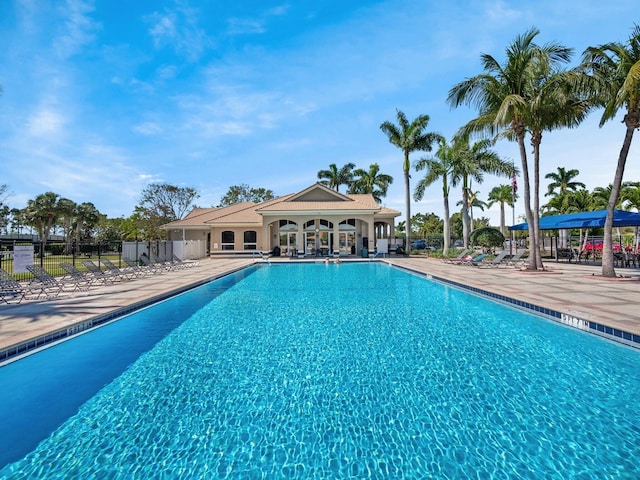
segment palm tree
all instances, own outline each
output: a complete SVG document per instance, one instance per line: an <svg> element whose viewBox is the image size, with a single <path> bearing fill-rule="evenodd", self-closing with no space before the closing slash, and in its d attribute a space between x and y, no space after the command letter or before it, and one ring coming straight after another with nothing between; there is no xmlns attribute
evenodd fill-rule
<svg viewBox="0 0 640 480"><path fill-rule="evenodd" d="M389 185L393 183L393 177L389 175L379 173L379 165L375 163L370 165L369 170L358 169L353 172L354 178L350 186L349 193L356 194L372 194L378 204L382 203L382 198L386 196Z"/></svg>
<svg viewBox="0 0 640 480"><path fill-rule="evenodd" d="M75 232L75 239L78 244L83 240L82 234L83 230L86 231L96 226L104 216L104 215L100 213L93 203L89 202L85 202L76 206L74 222Z"/></svg>
<svg viewBox="0 0 640 480"><path fill-rule="evenodd" d="M579 170L575 169L566 170L564 167L557 167L557 172L551 172L545 175L545 179L552 180L548 185L546 196L555 195L554 199L547 204L547 206L551 205L560 213L569 213L570 206L569 203L568 192L573 192L580 188L586 188L585 183L572 180L579 175ZM568 248L569 232L565 228L560 231L560 248Z"/></svg>
<svg viewBox="0 0 640 480"><path fill-rule="evenodd" d="M62 224L63 234L65 242L65 253L69 254L71 252L72 236L72 225L77 206L75 202L66 198L60 198L57 203L59 215L59 220Z"/></svg>
<svg viewBox="0 0 640 480"><path fill-rule="evenodd" d="M484 212L484 209L489 205L485 202L479 199L480 191L471 191L469 188L467 209L469 216L469 231L470 233L474 231L474 226L473 207L478 208ZM464 203L462 200L456 203L458 206L462 206ZM464 214L463 216L463 223L464 221ZM464 228L464 222L463 224L463 230Z"/></svg>
<svg viewBox="0 0 640 480"><path fill-rule="evenodd" d="M494 151L490 149L491 141L486 139L476 142L470 147L467 137L461 137L457 144L452 184L462 184L462 202L463 240L465 249L469 247L469 237L471 230L471 219L469 213L469 208L472 204L471 182L474 181L479 184L483 182L485 174L490 174L508 177L519 174L511 162L504 160Z"/></svg>
<svg viewBox="0 0 640 480"><path fill-rule="evenodd" d="M576 191L580 188L586 188L585 183L572 180L579 175L579 170L575 169L566 170L564 167L557 167L557 172L551 172L545 175L546 179L552 180L548 185L548 190L545 196L555 195L558 196L562 196L566 195L568 191Z"/></svg>
<svg viewBox="0 0 640 480"><path fill-rule="evenodd" d="M443 233L443 255L447 257L450 244L450 215L449 202L450 184L454 170L455 148L455 144L449 145L444 137L438 139L439 147L434 156L426 158L422 158L416 162L415 167L416 171L427 170L425 177L420 180L416 186L414 194L414 199L418 201L422 200L426 189L439 179L442 179L442 189L444 208Z"/></svg>
<svg viewBox="0 0 640 480"><path fill-rule="evenodd" d="M627 188L623 189L621 193L621 197L623 202L623 207L628 210L635 210L636 212L640 212L640 182L628 182ZM637 225L635 228L634 253L638 248L639 236L638 234L639 228Z"/></svg>
<svg viewBox="0 0 640 480"><path fill-rule="evenodd" d="M402 111L396 110L397 114L398 126L386 120L380 125L380 129L387 135L389 142L402 150L403 154L403 168L405 188L406 220L406 230L407 246L409 245L411 236L410 187L410 162L409 157L412 152L419 151L431 151L433 142L440 138L437 134L429 132L425 132L429 121L429 115L420 115L410 123Z"/></svg>
<svg viewBox="0 0 640 480"><path fill-rule="evenodd" d="M321 170L317 172L318 179L327 179L320 182L339 192L340 185L349 185L353 176L352 171L356 164L348 163L339 169L337 168L336 164L330 164L328 170Z"/></svg>
<svg viewBox="0 0 640 480"><path fill-rule="evenodd" d="M589 73L596 86L594 96L597 103L605 108L599 126L614 118L620 109L625 109L624 121L626 132L618 159L610 196L607 205L607 214L605 223L602 265L602 276L615 278L612 235L614 210L619 198L627 158L635 130L640 128L640 27L636 24L627 43L612 42L596 47L588 47L583 54L582 66L585 72Z"/></svg>
<svg viewBox="0 0 640 480"><path fill-rule="evenodd" d="M496 138L500 135L517 142L522 163L525 213L529 227L530 252L528 269L543 268L539 247L539 148L543 131L564 126L574 126L586 113L586 104L576 97L569 85L576 82L577 75L560 72L557 66L570 60L572 50L557 44L537 45L533 42L539 32L535 27L516 38L506 51L507 59L503 66L489 54L481 55L485 72L455 85L449 92L448 102L455 107L464 104L472 104L478 108L479 116L463 127L462 131L466 134L477 132ZM528 161L525 142L527 130L531 135L534 157L534 206L532 209Z"/></svg>
<svg viewBox="0 0 640 480"><path fill-rule="evenodd" d="M488 195L488 206L491 207L497 203L500 205L500 230L502 234L506 236L505 205L508 205L513 208L517 196L513 194L513 189L511 185L500 185L493 188Z"/></svg>
<svg viewBox="0 0 640 480"><path fill-rule="evenodd" d="M60 214L58 202L60 196L51 191L37 196L33 199L28 201L27 205L23 211L26 224L35 227L38 233L39 238L43 245L47 242L50 233L52 228L56 223Z"/></svg>
<svg viewBox="0 0 640 480"><path fill-rule="evenodd" d="M599 210L607 209L609 201L611 197L613 189L613 184L610 184L606 187L597 187L593 189L592 195L594 202L595 208ZM621 208L625 190L627 189L629 185L633 184L629 182L624 182L621 186L620 190L620 194L614 206L614 209L617 209Z"/></svg>

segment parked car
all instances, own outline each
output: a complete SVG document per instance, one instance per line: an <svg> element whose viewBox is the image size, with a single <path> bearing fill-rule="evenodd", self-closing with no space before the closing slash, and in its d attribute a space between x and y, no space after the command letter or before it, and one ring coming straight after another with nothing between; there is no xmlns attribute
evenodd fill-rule
<svg viewBox="0 0 640 480"><path fill-rule="evenodd" d="M427 248L426 241L422 239L421 240L417 240L412 242L411 247L414 250L418 250L425 249Z"/></svg>
<svg viewBox="0 0 640 480"><path fill-rule="evenodd" d="M455 240L453 246L455 248L462 248L464 246L464 242L461 240Z"/></svg>
<svg viewBox="0 0 640 480"><path fill-rule="evenodd" d="M585 245L584 250L589 252L594 251L602 251L603 247L603 240L595 240L593 241L587 241ZM620 252L622 248L620 244L616 242L613 242L613 252Z"/></svg>

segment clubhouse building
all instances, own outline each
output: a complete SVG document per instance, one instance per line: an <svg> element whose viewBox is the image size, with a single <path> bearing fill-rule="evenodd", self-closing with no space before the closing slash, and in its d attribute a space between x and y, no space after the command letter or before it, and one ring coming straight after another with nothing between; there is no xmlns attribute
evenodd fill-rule
<svg viewBox="0 0 640 480"><path fill-rule="evenodd" d="M371 194L341 194L319 182L299 192L283 196L257 204L252 202L243 202L219 208L195 208L183 219L162 226L167 231L169 241L204 242L208 255L215 256L254 252L258 251L291 256L343 256L360 254L364 249L372 253L381 238L391 245L395 244L395 217L402 214L398 211L379 206Z"/></svg>

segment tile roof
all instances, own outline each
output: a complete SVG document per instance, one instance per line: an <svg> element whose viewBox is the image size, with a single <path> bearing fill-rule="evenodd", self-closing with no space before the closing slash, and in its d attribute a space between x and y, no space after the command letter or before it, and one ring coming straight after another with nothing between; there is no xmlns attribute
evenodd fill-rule
<svg viewBox="0 0 640 480"><path fill-rule="evenodd" d="M207 225L244 225L251 224L262 225L262 214L314 212L323 211L328 213L343 212L352 212L369 213L378 216L398 216L401 212L378 205L371 194L343 194L336 192L321 184L317 183L300 192L279 197L257 204L250 202L243 202L220 208L195 208L183 219L162 226L166 229L177 228L201 227Z"/></svg>

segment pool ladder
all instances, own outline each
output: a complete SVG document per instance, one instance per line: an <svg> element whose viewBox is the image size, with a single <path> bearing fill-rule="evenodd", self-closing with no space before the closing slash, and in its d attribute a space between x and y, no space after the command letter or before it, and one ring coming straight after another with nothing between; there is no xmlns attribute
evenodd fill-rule
<svg viewBox="0 0 640 480"><path fill-rule="evenodd" d="M265 256L261 251L255 250L253 253L253 257L255 260L255 256L258 255L263 259L263 261L269 264L270 264L270 260L269 257Z"/></svg>

